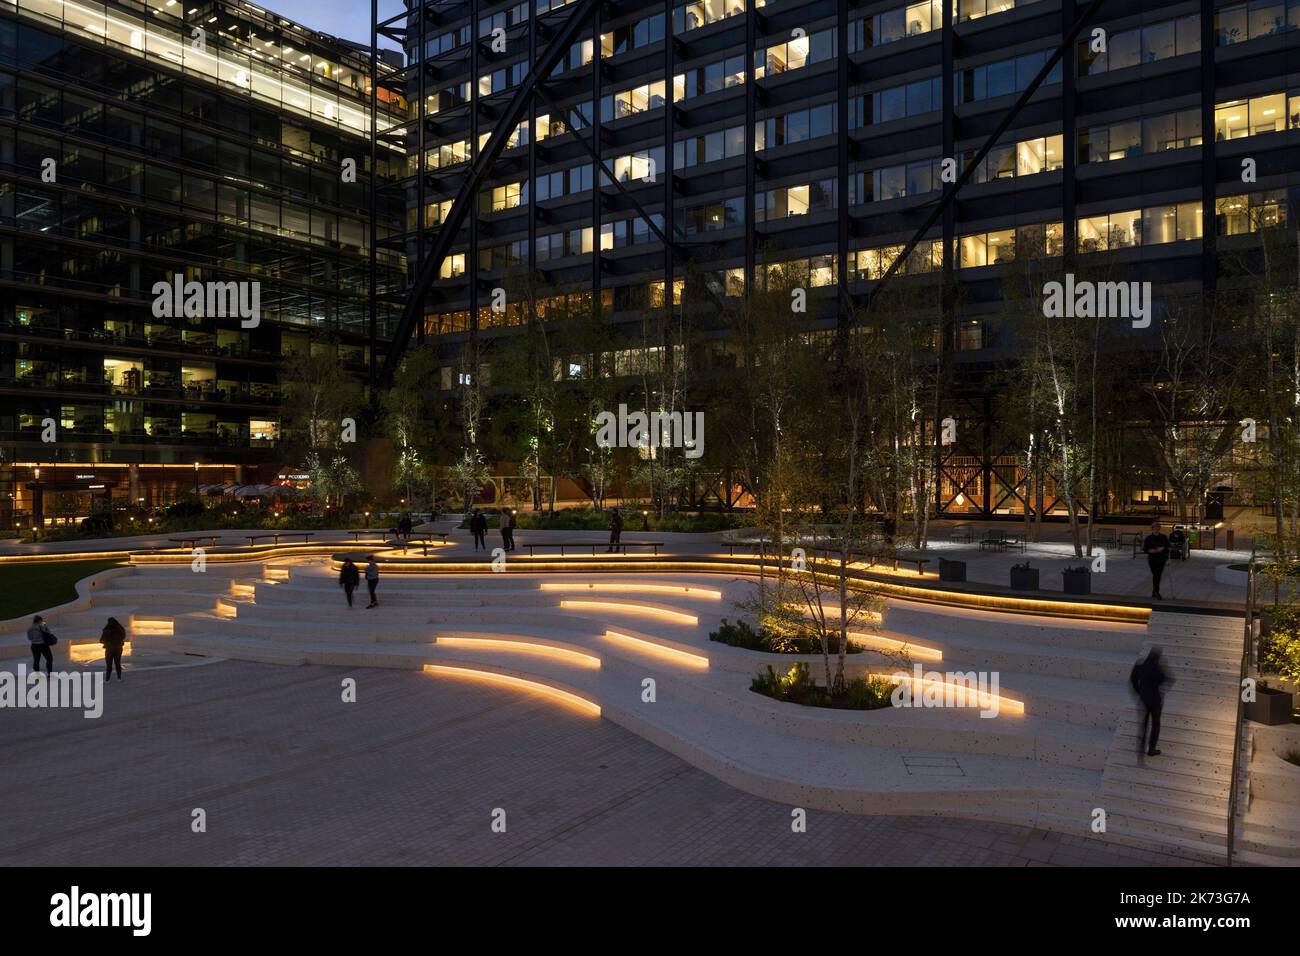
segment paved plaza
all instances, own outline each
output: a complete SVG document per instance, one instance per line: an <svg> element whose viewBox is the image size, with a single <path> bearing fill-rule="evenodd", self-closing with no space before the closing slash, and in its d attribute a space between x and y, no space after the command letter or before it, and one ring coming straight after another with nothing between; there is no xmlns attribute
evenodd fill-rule
<svg viewBox="0 0 1300 956"><path fill-rule="evenodd" d="M0 725L6 772L0 778L0 865L821 865L1189 865L1174 857L1021 827L953 819L808 813L806 834L791 832L791 808L737 791L608 721L586 717L524 692L434 678L417 672L209 661L167 654L129 663L126 681L109 685L103 717L90 721L74 710L9 710ZM342 703L341 680L357 680L357 703ZM193 809L206 810L207 833L191 832ZM495 809L505 810L506 833L491 832Z"/></svg>

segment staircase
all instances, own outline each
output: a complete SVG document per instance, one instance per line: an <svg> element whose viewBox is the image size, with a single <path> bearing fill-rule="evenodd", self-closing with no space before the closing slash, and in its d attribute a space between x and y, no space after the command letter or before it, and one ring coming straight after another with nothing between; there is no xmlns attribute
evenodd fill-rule
<svg viewBox="0 0 1300 956"><path fill-rule="evenodd" d="M1226 860L1227 824L1237 706L1237 694L1244 625L1240 618L1156 612L1151 615L1142 655L1152 647L1162 647L1163 661L1175 682L1165 697L1158 757L1139 756L1140 713L1135 699L1131 712L1120 719L1103 772L1100 803L1107 813L1107 838L1133 845L1154 846L1219 864ZM1238 806L1242 814L1249 800L1241 773ZM1243 758L1250 752L1247 738Z"/></svg>

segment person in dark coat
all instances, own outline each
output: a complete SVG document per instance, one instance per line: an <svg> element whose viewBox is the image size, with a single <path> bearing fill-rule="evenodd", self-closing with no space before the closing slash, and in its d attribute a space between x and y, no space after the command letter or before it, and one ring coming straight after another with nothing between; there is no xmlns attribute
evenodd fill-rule
<svg viewBox="0 0 1300 956"><path fill-rule="evenodd" d="M114 617L109 617L101 633L101 644L104 648L105 652L106 680L110 680L115 668L120 682L122 678L121 660L127 637L124 627Z"/></svg>
<svg viewBox="0 0 1300 956"><path fill-rule="evenodd" d="M399 522L397 530L399 539L408 543L413 530L413 524L410 515L406 514Z"/></svg>
<svg viewBox="0 0 1300 956"><path fill-rule="evenodd" d="M1138 754L1142 755L1144 748L1147 756L1159 756L1158 742L1164 691L1175 682L1161 662L1162 653L1160 647L1152 647L1144 659L1135 664L1130 675L1130 684L1141 704L1142 716L1138 738ZM1150 735L1148 744L1148 724L1150 724Z"/></svg>
<svg viewBox="0 0 1300 956"><path fill-rule="evenodd" d="M353 607L353 593L360 582L360 572L351 559L346 559L340 573L339 584L344 589L349 607Z"/></svg>
<svg viewBox="0 0 1300 956"><path fill-rule="evenodd" d="M606 552L613 552L619 547L623 521L622 515L618 509L613 509L610 521L610 537L609 546Z"/></svg>
<svg viewBox="0 0 1300 956"><path fill-rule="evenodd" d="M1147 555L1152 578L1152 598L1163 600L1160 590L1161 578L1169 556L1169 538L1162 533L1160 520L1156 519L1151 526L1151 533L1144 539L1143 550Z"/></svg>
<svg viewBox="0 0 1300 956"><path fill-rule="evenodd" d="M485 537L487 527L487 521L485 516L481 513L479 509L474 509L469 522L469 527L474 539L475 552L481 548L487 551Z"/></svg>
<svg viewBox="0 0 1300 956"><path fill-rule="evenodd" d="M508 551L514 551L516 547L514 537L514 533L517 528L517 509L511 509L509 516L509 542Z"/></svg>

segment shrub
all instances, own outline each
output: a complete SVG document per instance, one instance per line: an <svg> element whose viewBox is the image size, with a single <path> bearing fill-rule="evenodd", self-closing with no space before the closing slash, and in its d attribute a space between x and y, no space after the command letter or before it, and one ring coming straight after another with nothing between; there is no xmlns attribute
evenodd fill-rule
<svg viewBox="0 0 1300 956"><path fill-rule="evenodd" d="M730 622L724 617L716 631L711 631L709 640L744 649L772 653L809 654L821 654L821 639L811 630L793 637L785 637L779 642L774 642L766 631L756 631L745 621ZM838 634L830 634L829 653L838 655L839 649ZM847 650L850 654L862 652L862 648L850 642Z"/></svg>
<svg viewBox="0 0 1300 956"><path fill-rule="evenodd" d="M1261 642L1259 660L1260 669L1267 673L1275 673L1287 681L1300 682L1300 607L1289 605L1275 605L1269 609L1271 621L1268 636Z"/></svg>
<svg viewBox="0 0 1300 956"><path fill-rule="evenodd" d="M1300 767L1300 750L1296 749L1289 749L1284 758L1287 762Z"/></svg>
<svg viewBox="0 0 1300 956"><path fill-rule="evenodd" d="M879 678L871 679L860 677L849 680L841 694L832 695L824 688L816 685L807 664L799 661L785 675L777 674L770 665L751 679L751 691L782 701L807 706L829 707L838 709L871 710L891 706L893 688L889 681Z"/></svg>

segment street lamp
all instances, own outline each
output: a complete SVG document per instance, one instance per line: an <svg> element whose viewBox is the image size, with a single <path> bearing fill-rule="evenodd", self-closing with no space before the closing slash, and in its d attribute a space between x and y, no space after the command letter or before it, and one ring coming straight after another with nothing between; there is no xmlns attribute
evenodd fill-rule
<svg viewBox="0 0 1300 956"><path fill-rule="evenodd" d="M200 462L196 459L194 463L194 469L195 491L196 497L199 493L199 474Z"/></svg>

